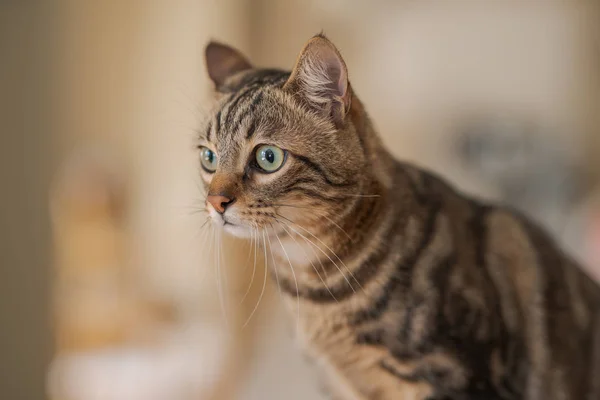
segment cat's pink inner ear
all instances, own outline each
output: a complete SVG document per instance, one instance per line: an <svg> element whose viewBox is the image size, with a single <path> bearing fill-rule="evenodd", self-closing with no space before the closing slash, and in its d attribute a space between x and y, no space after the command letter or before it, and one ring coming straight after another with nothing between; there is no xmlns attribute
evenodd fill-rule
<svg viewBox="0 0 600 400"><path fill-rule="evenodd" d="M350 100L347 69L344 61L336 47L325 36L319 35L310 40L303 49L285 87L295 90L310 103L318 108L327 110L341 106L343 114L349 110Z"/></svg>
<svg viewBox="0 0 600 400"><path fill-rule="evenodd" d="M252 66L248 60L237 50L229 46L216 42L212 41L206 46L205 53L205 57L208 74L211 79L214 83L217 89L223 85L227 78L239 72L252 68Z"/></svg>

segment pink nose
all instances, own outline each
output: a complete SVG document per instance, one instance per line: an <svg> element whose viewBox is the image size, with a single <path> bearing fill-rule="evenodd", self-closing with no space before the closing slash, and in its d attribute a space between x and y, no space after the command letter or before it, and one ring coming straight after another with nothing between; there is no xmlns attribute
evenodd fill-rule
<svg viewBox="0 0 600 400"><path fill-rule="evenodd" d="M235 199L220 195L208 195L206 201L211 204L218 213L223 214L228 206L234 203Z"/></svg>

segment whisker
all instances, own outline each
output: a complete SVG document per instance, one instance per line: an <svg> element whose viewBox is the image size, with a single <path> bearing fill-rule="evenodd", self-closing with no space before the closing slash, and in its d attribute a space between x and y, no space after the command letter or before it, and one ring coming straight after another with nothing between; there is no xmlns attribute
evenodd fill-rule
<svg viewBox="0 0 600 400"><path fill-rule="evenodd" d="M249 263L250 258L252 254L252 249L254 238L254 231L252 228L250 231L250 241L248 255L246 260L244 264L244 268L243 268L242 272L244 272L247 270Z"/></svg>
<svg viewBox="0 0 600 400"><path fill-rule="evenodd" d="M210 217L207 217L204 223L200 226L199 230L201 231L209 222L210 221Z"/></svg>
<svg viewBox="0 0 600 400"><path fill-rule="evenodd" d="M313 262L308 256L308 255L304 249L290 233L282 223L283 230L284 229L285 230L287 234L291 237L294 242L300 246L304 253L307 259L310 263L319 278L327 290L335 301L338 302L337 298L335 296L331 291L328 285L323 279L320 274ZM315 255L316 257L316 252ZM323 269L324 271L324 266Z"/></svg>
<svg viewBox="0 0 600 400"><path fill-rule="evenodd" d="M271 256L273 264L273 268L275 273L279 294L281 297L281 290L280 283L277 270L275 258L273 253L272 244L271 240L269 235L267 234L266 236L268 240L269 244L269 249L271 253Z"/></svg>
<svg viewBox="0 0 600 400"><path fill-rule="evenodd" d="M353 241L352 237L340 226L332 219L329 217L324 213L320 213L317 211L308 207L297 206L281 204L273 204L274 206L283 207L289 207L293 208L306 209L310 210L311 213L317 214L317 215L326 219L339 229L347 236L350 241Z"/></svg>
<svg viewBox="0 0 600 400"><path fill-rule="evenodd" d="M209 230L200 231L197 233L203 235L198 238L202 244L198 250L200 254L209 253L213 250L214 240L214 234L212 230L215 228L211 225L209 225ZM203 272L199 278L199 282L203 282L209 269L207 268L202 268ZM213 233L212 237L210 241L210 245L207 246L209 239L209 233ZM199 253L195 253L195 255L197 254Z"/></svg>
<svg viewBox="0 0 600 400"><path fill-rule="evenodd" d="M292 221L285 217L280 215L281 214L276 214L279 216L285 219L294 225L299 227L318 241L324 246L339 260L349 273L358 285L361 286L360 283L354 276L350 270L336 253L325 243L311 232L299 224Z"/></svg>
<svg viewBox="0 0 600 400"><path fill-rule="evenodd" d="M291 225L287 224L288 227L295 233L299 235L312 244L327 257L330 261L338 270L353 292L355 292L353 285L352 285L347 277L341 269L337 264L329 255L313 242L309 239L293 228ZM283 225L281 226L286 225L280 221L277 221Z"/></svg>
<svg viewBox="0 0 600 400"><path fill-rule="evenodd" d="M220 253L217 248L215 252L217 271L217 288L222 312L225 323L226 328L229 332L229 325L228 320L223 291L221 279L220 260ZM215 229L215 235L218 249L221 247L220 232L217 233Z"/></svg>
<svg viewBox="0 0 600 400"><path fill-rule="evenodd" d="M208 211L205 209L193 209L187 213L189 214L187 215L194 216L192 215L204 214L208 214Z"/></svg>
<svg viewBox="0 0 600 400"><path fill-rule="evenodd" d="M254 258L253 269L249 286L248 287L240 302L240 304L242 304L248 295L252 287L256 272L257 258L257 254L258 232L258 228L254 227L252 227L253 233L254 231L256 235L256 239L254 242Z"/></svg>
<svg viewBox="0 0 600 400"><path fill-rule="evenodd" d="M173 207L179 210L180 210L201 211L207 211L207 209L205 206L203 202L199 204L191 204L179 206L175 206Z"/></svg>
<svg viewBox="0 0 600 400"><path fill-rule="evenodd" d="M297 306L297 334L299 333L300 325L300 297L298 284L297 280L296 275L289 257L280 239L278 234L276 232L275 234L277 239L287 259L294 279L296 290L297 296L296 294Z"/></svg>
<svg viewBox="0 0 600 400"><path fill-rule="evenodd" d="M309 242L309 248L312 252L315 257L319 262L322 271L324 275L326 280L329 280L329 278L321 257L319 257L314 249L314 247L318 247L315 244L305 238L303 238L308 244Z"/></svg>
<svg viewBox="0 0 600 400"><path fill-rule="evenodd" d="M249 323L260 304L264 294L266 286L267 276L267 271L265 267L264 270L264 275L263 284L259 298L255 306L247 320L243 325L241 329L245 328L248 323ZM263 234L264 248L264 254L265 260L267 259L266 246L266 242L264 238L264 231L263 229L262 236ZM257 234L258 236L258 232L257 230Z"/></svg>
<svg viewBox="0 0 600 400"><path fill-rule="evenodd" d="M225 253L223 253L223 247L222 243L223 237L223 235L221 231L220 238L219 255L219 259L222 264L222 275L224 278L224 285L225 291L224 289L225 294L226 306L230 298L229 290L230 288L229 281L227 271L227 264L226 260ZM227 307L227 311L229 311L229 307Z"/></svg>

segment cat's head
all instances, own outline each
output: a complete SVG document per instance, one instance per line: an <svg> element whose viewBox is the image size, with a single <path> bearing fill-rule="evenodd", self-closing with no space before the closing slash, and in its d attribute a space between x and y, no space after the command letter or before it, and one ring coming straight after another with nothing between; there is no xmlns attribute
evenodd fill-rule
<svg viewBox="0 0 600 400"><path fill-rule="evenodd" d="M201 132L199 147L202 168L201 175L206 188L206 207L213 221L230 233L240 236L249 236L255 227L270 232L284 232L286 224L299 224L303 226L332 218L360 189L366 161L363 144L352 117L352 97L346 65L336 47L321 34L312 38L302 50L291 72L254 68L236 49L212 41L206 48L206 61L208 73L216 88L217 103Z"/></svg>

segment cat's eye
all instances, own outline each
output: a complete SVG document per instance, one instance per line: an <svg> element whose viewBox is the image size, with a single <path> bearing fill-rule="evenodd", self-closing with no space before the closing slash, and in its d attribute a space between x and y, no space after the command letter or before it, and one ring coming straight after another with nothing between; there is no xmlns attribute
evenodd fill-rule
<svg viewBox="0 0 600 400"><path fill-rule="evenodd" d="M262 145L257 148L256 153L256 163L259 168L264 172L269 173L275 172L281 168L285 161L286 157L285 151L275 146L269 145Z"/></svg>
<svg viewBox="0 0 600 400"><path fill-rule="evenodd" d="M206 147L200 147L201 155L200 153L201 160L201 164L204 170L210 173L216 172L217 166L217 155L213 151Z"/></svg>

